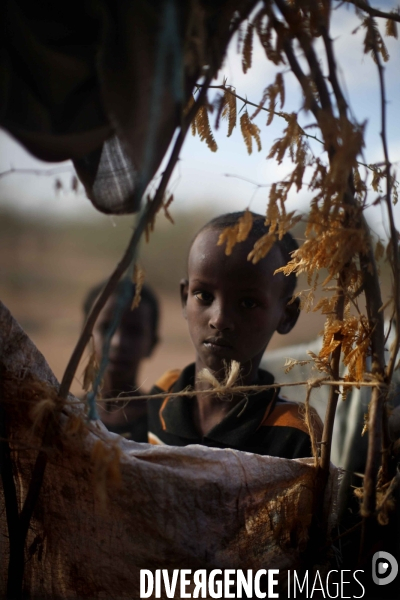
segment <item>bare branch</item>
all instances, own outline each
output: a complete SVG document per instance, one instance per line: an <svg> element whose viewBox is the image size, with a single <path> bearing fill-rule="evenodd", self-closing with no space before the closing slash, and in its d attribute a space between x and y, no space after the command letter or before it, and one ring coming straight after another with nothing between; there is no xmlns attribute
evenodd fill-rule
<svg viewBox="0 0 400 600"><path fill-rule="evenodd" d="M384 71L379 52L375 51L376 61L379 75L381 106L381 136L385 161L385 171L386 189L385 200L387 208L389 221L390 233L391 256L390 260L393 274L393 291L394 305L396 324L395 341L387 367L386 372L386 377L387 381L391 380L393 373L400 344L399 327L400 329L400 266L398 242L398 232L395 226L391 196L392 183L391 170L391 166L388 149L386 125L386 97Z"/></svg>
<svg viewBox="0 0 400 600"><path fill-rule="evenodd" d="M332 440L333 429L339 395L339 386L331 386L324 423L321 445L321 458L320 465L322 472L327 474L329 472ZM332 354L331 363L332 377L337 381L339 378L339 374L341 351L341 343L340 343ZM344 315L344 306L345 296L344 298L343 287L340 291L335 310L336 318L341 321ZM341 342L341 336L340 334L335 334L335 339Z"/></svg>
<svg viewBox="0 0 400 600"><path fill-rule="evenodd" d="M352 4L358 8L362 10L371 16L381 18L390 19L394 21L400 22L400 14L392 12L389 13L375 8L370 6L365 0L342 0L348 4Z"/></svg>
<svg viewBox="0 0 400 600"><path fill-rule="evenodd" d="M364 484L364 495L362 509L363 515L368 519L373 513L376 506L375 488L377 481L380 453L382 449L382 481L386 482L389 477L389 463L388 448L390 442L387 427L387 421L383 413L387 395L382 390L374 389L372 397L369 414L369 442ZM389 217L390 235L390 242L392 250L391 263L393 274L393 289L396 323L396 329L395 340L385 375L385 383L389 382L392 376L399 347L400 305L400 296L398 236L394 221L391 198L391 166L388 152L386 128L386 101L384 71L380 58L379 52L375 51L376 62L379 76L381 103L381 135L385 161L386 192L385 197ZM373 372L376 367L377 372L382 375L382 364L377 364L374 368L374 363L384 363L384 356L377 356L374 351L373 356ZM374 43L377 50L377 42L374 38ZM369 264L364 271L368 272ZM371 27L371 33L375 29Z"/></svg>
<svg viewBox="0 0 400 600"><path fill-rule="evenodd" d="M40 169L22 168L18 168L12 167L6 171L0 172L0 178L8 176L12 174L30 174L38 176L53 176L58 174L67 173L75 173L74 169L71 164L70 166L59 167L55 167L50 169Z"/></svg>
<svg viewBox="0 0 400 600"><path fill-rule="evenodd" d="M340 115L346 115L347 109L347 103L345 99L338 81L337 76L337 67L333 49L332 39L330 37L327 28L324 23L320 22L320 28L324 43L327 57L328 61L329 73L329 79L336 98L337 103Z"/></svg>
<svg viewBox="0 0 400 600"><path fill-rule="evenodd" d="M270 113L272 112L274 115L285 119L286 113L283 111L272 111L264 106L261 106L239 95L228 85L220 84L222 85L213 85L209 86L209 89L220 89L232 95L242 102L246 105L252 106L259 109L260 111L264 111ZM298 124L301 134L310 139L314 139L321 144L325 143L315 136L312 135L305 132L303 128ZM203 86L199 85L198 87L200 88Z"/></svg>
<svg viewBox="0 0 400 600"><path fill-rule="evenodd" d="M147 225L152 219L162 205L167 185L177 161L188 129L192 120L205 97L207 90L207 85L205 85L197 100L193 105L184 119L180 132L176 140L172 153L153 201L148 204L130 241L124 255L114 271L91 311L65 371L59 390L59 397L61 401L66 399L77 368L85 348L90 338L93 327L100 312L115 288L120 278L131 263L141 235ZM46 425L41 448L36 459L31 480L20 518L20 524L21 530L20 543L24 549L29 524L39 495L48 458L46 448L51 447L51 442L58 428L58 416L63 402L59 408L48 420ZM211 74L205 84L211 80Z"/></svg>
<svg viewBox="0 0 400 600"><path fill-rule="evenodd" d="M311 71L312 76L318 90L322 108L332 114L332 105L328 88L326 84L324 76L322 72L310 38L302 26L298 12L293 10L284 0L274 0L277 6L297 38L303 50Z"/></svg>
<svg viewBox="0 0 400 600"><path fill-rule="evenodd" d="M302 88L307 104L307 105L317 119L321 108L315 99L308 79L301 67L296 57L292 47L291 39L286 35L283 40L283 49L285 53L292 71L298 80ZM277 33L278 33L281 23L278 21L273 12L270 5L264 0L268 16L270 17L272 25Z"/></svg>

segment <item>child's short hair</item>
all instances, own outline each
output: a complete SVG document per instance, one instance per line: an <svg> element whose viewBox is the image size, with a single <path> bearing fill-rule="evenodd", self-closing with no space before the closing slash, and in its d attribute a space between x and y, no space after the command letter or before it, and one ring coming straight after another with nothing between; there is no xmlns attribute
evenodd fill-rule
<svg viewBox="0 0 400 600"><path fill-rule="evenodd" d="M144 284L141 291L141 302L146 303L149 305L151 312L151 321L152 331L154 339L157 339L158 335L159 317L159 303L157 297L148 285ZM112 295L113 296L122 294L126 295L126 307L132 302L135 294L136 286L130 279L125 278L119 281ZM105 280L90 289L83 303L83 309L85 317L87 317L96 299L106 284Z"/></svg>
<svg viewBox="0 0 400 600"><path fill-rule="evenodd" d="M201 232L210 229L221 231L229 227L235 226L240 218L244 215L244 211L237 211L239 212L226 213L214 218L204 225L195 236L195 240ZM292 252L298 249L299 247L296 241L290 233L286 232L281 239L276 240L275 245L280 249L285 266L290 261ZM253 219L253 225L248 237L248 239L255 241L269 232L269 226L265 224L265 216L251 212ZM296 273L292 273L286 277L287 283L286 291L288 295L292 296L296 287L297 281Z"/></svg>

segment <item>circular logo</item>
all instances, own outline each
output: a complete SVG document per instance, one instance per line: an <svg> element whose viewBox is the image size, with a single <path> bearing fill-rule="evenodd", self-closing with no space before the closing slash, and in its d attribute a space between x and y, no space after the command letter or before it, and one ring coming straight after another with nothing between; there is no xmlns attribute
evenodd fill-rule
<svg viewBox="0 0 400 600"><path fill-rule="evenodd" d="M380 585L386 585L394 581L398 573L398 563L394 556L387 552L383 551L380 551L375 553L372 559L372 577L375 584Z"/></svg>

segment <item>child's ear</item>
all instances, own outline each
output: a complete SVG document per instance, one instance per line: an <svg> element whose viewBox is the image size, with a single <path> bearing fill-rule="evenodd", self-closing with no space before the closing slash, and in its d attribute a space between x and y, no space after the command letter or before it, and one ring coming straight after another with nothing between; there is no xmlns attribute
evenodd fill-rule
<svg viewBox="0 0 400 600"><path fill-rule="evenodd" d="M180 284L180 294L182 307L183 311L183 315L185 319L187 318L186 309L188 294L188 280L186 279L181 279Z"/></svg>
<svg viewBox="0 0 400 600"><path fill-rule="evenodd" d="M160 340L159 339L158 335L154 335L151 345L146 355L147 358L151 356L155 348L158 344Z"/></svg>
<svg viewBox="0 0 400 600"><path fill-rule="evenodd" d="M286 306L280 322L277 328L277 332L281 334L287 334L292 330L296 323L298 319L300 312L300 300L298 297L293 300L288 302Z"/></svg>

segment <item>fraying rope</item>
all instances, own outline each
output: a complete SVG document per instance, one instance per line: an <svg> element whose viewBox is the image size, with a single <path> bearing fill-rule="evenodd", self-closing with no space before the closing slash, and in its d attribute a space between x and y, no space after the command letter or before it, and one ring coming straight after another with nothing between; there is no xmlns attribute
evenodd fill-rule
<svg viewBox="0 0 400 600"><path fill-rule="evenodd" d="M363 382L335 381L319 378L297 382L283 383L276 383L265 385L246 385L226 386L220 382L210 373L211 377L207 381L211 382L214 378L218 383L218 394L220 395L234 392L236 394L250 392L256 392L285 387L294 387L302 385L309 386L312 388L324 385L350 387L373 387L390 388L387 384L379 381ZM165 392L154 394L148 394L142 395L107 398L107 402L114 401L121 401L128 402L132 401L170 397L191 397L210 393L210 390L195 390L190 388L180 392ZM208 370L204 369L202 372Z"/></svg>
<svg viewBox="0 0 400 600"><path fill-rule="evenodd" d="M205 368L201 370L197 377L197 382L199 383L203 382L211 384L211 389L217 396L223 396L230 392L234 391L236 392L239 386L235 386L235 384L238 380L240 375L240 364L238 361L232 360L229 366L225 364L225 378L221 383L209 370ZM205 390L209 392L210 390Z"/></svg>

